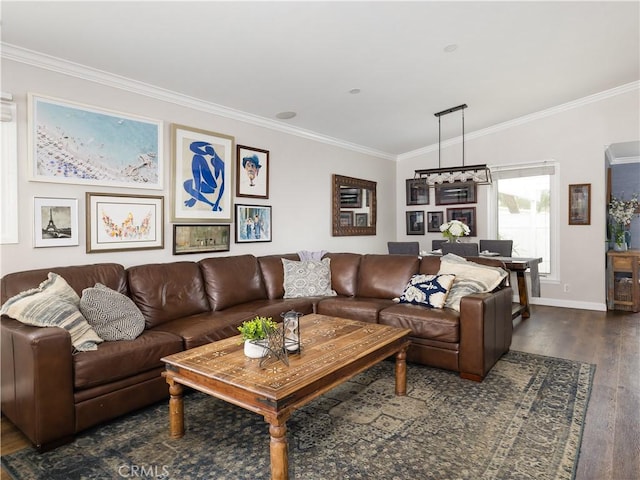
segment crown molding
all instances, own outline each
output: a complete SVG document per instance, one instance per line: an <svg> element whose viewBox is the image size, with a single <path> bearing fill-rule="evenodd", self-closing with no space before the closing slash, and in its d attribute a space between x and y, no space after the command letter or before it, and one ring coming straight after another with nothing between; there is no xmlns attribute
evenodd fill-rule
<svg viewBox="0 0 640 480"><path fill-rule="evenodd" d="M569 102L544 110L527 115L466 134L465 135L465 142L470 140L488 135L505 130L560 113L632 91L640 89L640 81L636 81L620 86L573 101ZM396 160L401 161L417 157L438 150L438 144L433 144L428 146L398 155ZM448 147L462 142L462 136L458 136L445 141L441 142L441 147Z"/></svg>
<svg viewBox="0 0 640 480"><path fill-rule="evenodd" d="M438 150L439 145L435 144L397 155L356 144L273 120L178 93L149 84L137 81L121 76L6 43L0 41L0 57L6 59L123 90L192 109L224 117L330 145L387 160L402 161L417 157ZM636 81L624 85L498 124L479 130L465 134L465 142L576 108L635 90L640 89L640 81ZM440 142L440 148L462 143L462 135Z"/></svg>
<svg viewBox="0 0 640 480"><path fill-rule="evenodd" d="M142 82L45 54L6 43L0 41L0 57L17 62L59 73L99 84L116 88L136 94L235 120L338 147L387 160L396 160L396 155L366 147L266 118L185 95Z"/></svg>

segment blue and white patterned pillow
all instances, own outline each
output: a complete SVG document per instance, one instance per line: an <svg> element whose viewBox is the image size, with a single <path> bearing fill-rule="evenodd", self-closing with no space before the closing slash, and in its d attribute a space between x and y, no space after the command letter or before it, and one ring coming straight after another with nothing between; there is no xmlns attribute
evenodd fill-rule
<svg viewBox="0 0 640 480"><path fill-rule="evenodd" d="M450 289L455 279L455 275L449 274L432 275L422 274L417 274L412 276L399 299L393 299L401 303L406 303L434 308L443 308Z"/></svg>

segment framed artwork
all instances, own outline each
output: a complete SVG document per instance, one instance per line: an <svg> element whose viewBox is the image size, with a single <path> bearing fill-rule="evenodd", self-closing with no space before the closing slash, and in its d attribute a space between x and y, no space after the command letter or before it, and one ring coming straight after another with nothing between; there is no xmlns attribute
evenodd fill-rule
<svg viewBox="0 0 640 480"><path fill-rule="evenodd" d="M477 184L473 182L465 183L455 182L451 184L435 185L435 201L436 205L468 204L469 203L477 203Z"/></svg>
<svg viewBox="0 0 640 480"><path fill-rule="evenodd" d="M235 233L235 243L264 242L272 242L272 207L259 205L242 205L236 204L235 223L236 232Z"/></svg>
<svg viewBox="0 0 640 480"><path fill-rule="evenodd" d="M78 199L34 197L34 245L36 248L43 247L51 247L72 246L79 245L78 222Z"/></svg>
<svg viewBox="0 0 640 480"><path fill-rule="evenodd" d="M569 184L569 225L590 225L590 210L591 196L590 192L591 188L591 184Z"/></svg>
<svg viewBox="0 0 640 480"><path fill-rule="evenodd" d="M427 212L427 232L434 232L441 233L439 228L444 222L444 214L441 210L436 212Z"/></svg>
<svg viewBox="0 0 640 480"><path fill-rule="evenodd" d="M467 207L463 208L447 208L446 212L447 216L447 221L458 220L464 223L469 227L470 231L469 236L473 237L477 235L476 230L476 207Z"/></svg>
<svg viewBox="0 0 640 480"><path fill-rule="evenodd" d="M173 146L172 151L171 220L175 222L231 222L232 218L234 137L180 125L172 124L171 131Z"/></svg>
<svg viewBox="0 0 640 480"><path fill-rule="evenodd" d="M263 198L265 199L269 198L269 151L246 146L238 145L236 156L236 196L241 197Z"/></svg>
<svg viewBox="0 0 640 480"><path fill-rule="evenodd" d="M350 227L354 226L354 212L350 211L341 211L339 217L340 226L343 227Z"/></svg>
<svg viewBox="0 0 640 480"><path fill-rule="evenodd" d="M29 130L29 143L30 180L48 182L153 189L163 189L164 164L163 159L163 122L36 95L29 93Z"/></svg>
<svg viewBox="0 0 640 480"><path fill-rule="evenodd" d="M368 226L368 214L366 213L355 213L355 226L358 227L364 227Z"/></svg>
<svg viewBox="0 0 640 480"><path fill-rule="evenodd" d="M406 229L407 235L423 235L425 232L424 211L406 211Z"/></svg>
<svg viewBox="0 0 640 480"><path fill-rule="evenodd" d="M178 224L174 224L173 229L173 255L196 253L223 252L230 250L230 225L223 225L201 224L196 225Z"/></svg>
<svg viewBox="0 0 640 480"><path fill-rule="evenodd" d="M362 189L354 187L340 187L340 208L362 208Z"/></svg>
<svg viewBox="0 0 640 480"><path fill-rule="evenodd" d="M429 186L425 179L406 179L406 205L425 205L429 204Z"/></svg>
<svg viewBox="0 0 640 480"><path fill-rule="evenodd" d="M133 250L162 249L164 245L164 196L150 196L111 194L86 192L86 215L87 231L86 246L87 253Z"/></svg>

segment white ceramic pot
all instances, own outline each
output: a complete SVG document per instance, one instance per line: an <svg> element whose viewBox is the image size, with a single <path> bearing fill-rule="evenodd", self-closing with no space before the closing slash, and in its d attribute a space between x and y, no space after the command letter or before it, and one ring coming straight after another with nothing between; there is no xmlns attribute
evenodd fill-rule
<svg viewBox="0 0 640 480"><path fill-rule="evenodd" d="M267 355L268 349L264 346L265 340L260 340L250 341L248 340L244 342L244 353L247 357L252 358L261 358Z"/></svg>

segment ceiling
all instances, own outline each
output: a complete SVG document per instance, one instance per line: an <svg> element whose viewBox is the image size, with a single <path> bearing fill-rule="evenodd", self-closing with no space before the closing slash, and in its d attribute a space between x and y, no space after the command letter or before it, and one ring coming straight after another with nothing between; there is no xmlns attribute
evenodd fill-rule
<svg viewBox="0 0 640 480"><path fill-rule="evenodd" d="M267 125L280 126L358 146L391 158L438 143L438 121L434 113L465 103L465 133L476 131L640 80L640 2L338 2L120 2L15 2L2 0L2 49L29 49L195 99L204 105L219 106L263 120ZM460 111L442 117L442 140L461 135ZM275 115L286 110L298 113L293 119L279 120Z"/></svg>

